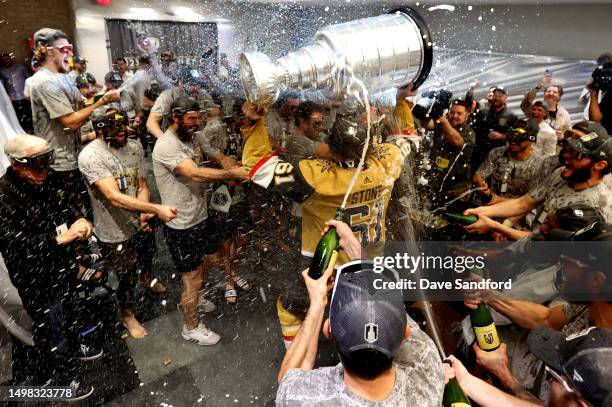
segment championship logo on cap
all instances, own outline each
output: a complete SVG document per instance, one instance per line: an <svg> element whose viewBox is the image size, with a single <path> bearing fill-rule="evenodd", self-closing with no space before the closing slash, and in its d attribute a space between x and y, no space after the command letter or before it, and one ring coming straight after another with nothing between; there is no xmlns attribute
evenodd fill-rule
<svg viewBox="0 0 612 407"><path fill-rule="evenodd" d="M365 341L369 343L373 343L377 341L378 339L378 325L373 323L369 323L364 326L364 337Z"/></svg>

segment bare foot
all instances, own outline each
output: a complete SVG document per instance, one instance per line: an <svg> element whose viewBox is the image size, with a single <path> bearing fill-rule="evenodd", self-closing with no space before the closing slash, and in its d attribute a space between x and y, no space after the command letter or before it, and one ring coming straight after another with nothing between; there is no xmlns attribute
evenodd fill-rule
<svg viewBox="0 0 612 407"><path fill-rule="evenodd" d="M136 339L141 339L148 335L148 332L139 322L132 314L128 316L124 316L122 321L124 326L128 331L131 336Z"/></svg>

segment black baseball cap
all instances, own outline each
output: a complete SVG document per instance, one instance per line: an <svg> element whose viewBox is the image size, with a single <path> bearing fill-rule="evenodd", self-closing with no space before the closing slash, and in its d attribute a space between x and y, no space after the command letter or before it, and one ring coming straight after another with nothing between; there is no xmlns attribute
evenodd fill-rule
<svg viewBox="0 0 612 407"><path fill-rule="evenodd" d="M560 228L551 228L546 236L548 240L556 240L563 241L578 240L582 241L591 239L599 228L594 227L599 224L605 224L605 219L600 210L584 203L575 203L559 209L555 211L555 215Z"/></svg>
<svg viewBox="0 0 612 407"><path fill-rule="evenodd" d="M503 86L499 86L495 85L490 88L490 90L494 92L497 91L503 93L505 95L507 95L507 91L506 90Z"/></svg>
<svg viewBox="0 0 612 407"><path fill-rule="evenodd" d="M201 109L200 105L193 99L187 96L181 96L171 103L171 112L176 114L183 115L188 112L193 111L200 111Z"/></svg>
<svg viewBox="0 0 612 407"><path fill-rule="evenodd" d="M603 160L612 163L612 139L608 134L605 128L593 122L586 121L575 124L572 128L580 130L586 134L579 137L566 137L565 140L572 150L589 156L596 160Z"/></svg>
<svg viewBox="0 0 612 407"><path fill-rule="evenodd" d="M612 346L612 329L591 328L574 335L564 336L561 332L548 328L536 328L531 331L527 340L530 351L556 372L565 374L573 388L577 390L584 399L595 406L607 407L612 406Z"/></svg>
<svg viewBox="0 0 612 407"><path fill-rule="evenodd" d="M114 85L115 86L119 86L124 83L123 82L119 73L114 71L110 71L104 76L105 83L110 83Z"/></svg>
<svg viewBox="0 0 612 407"><path fill-rule="evenodd" d="M87 62L87 60L81 57L77 57L79 56L73 58L73 63L76 64L86 64Z"/></svg>
<svg viewBox="0 0 612 407"><path fill-rule="evenodd" d="M508 141L516 140L520 142L525 141L530 141L535 142L537 136L538 128L531 125L525 120L517 120L513 127L509 128L506 134Z"/></svg>
<svg viewBox="0 0 612 407"><path fill-rule="evenodd" d="M338 349L341 353L349 355L353 352L363 349L372 349L380 352L389 357L393 357L403 341L407 322L407 317L402 298L401 290L391 290L375 289L374 280L379 279L390 282L398 280L387 269L381 273L375 273L373 262L366 260L357 260L339 267L332 296L329 314L331 333Z"/></svg>
<svg viewBox="0 0 612 407"><path fill-rule="evenodd" d="M75 84L77 88L80 88L88 86L89 84L94 85L96 85L96 80L92 74L88 72L82 74L77 76L75 79Z"/></svg>
<svg viewBox="0 0 612 407"><path fill-rule="evenodd" d="M47 28L43 28L39 30L34 34L34 40L35 46L42 45L49 46L53 42L60 39L68 39L67 35L62 31L57 29Z"/></svg>

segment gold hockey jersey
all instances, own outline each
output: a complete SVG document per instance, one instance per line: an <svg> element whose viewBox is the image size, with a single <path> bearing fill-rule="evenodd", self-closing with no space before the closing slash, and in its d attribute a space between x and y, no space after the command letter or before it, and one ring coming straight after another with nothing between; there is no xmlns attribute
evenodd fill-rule
<svg viewBox="0 0 612 407"><path fill-rule="evenodd" d="M310 159L301 160L297 166L282 160L272 151L271 143L263 119L259 119L253 126L246 126L241 129L245 139L242 161L252 181L260 186L283 193L295 201L303 204L301 247L303 256L312 256L325 226L324 222L334 218L336 209L340 207L356 168L349 168L328 160ZM410 152L410 144L405 138L399 137L388 143L372 146L374 150L359 175L346 203L345 219L363 245L374 245L385 241L384 219L394 182L400 175L404 159ZM343 264L349 260L343 251L339 253L337 264Z"/></svg>

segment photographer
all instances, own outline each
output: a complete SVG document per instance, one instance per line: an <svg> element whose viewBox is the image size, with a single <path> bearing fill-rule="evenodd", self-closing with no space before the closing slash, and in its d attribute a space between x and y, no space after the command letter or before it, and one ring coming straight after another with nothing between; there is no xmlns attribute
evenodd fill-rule
<svg viewBox="0 0 612 407"><path fill-rule="evenodd" d="M33 333L35 345L39 358L31 363L35 370L34 384L38 386L46 385L71 387L79 400L93 394L93 388L79 386L77 353L78 337L77 321L79 312L77 304L78 296L73 287L77 276L76 241L86 241L92 234L93 228L89 222L83 218L75 219L74 214L59 197L60 192L49 184L47 177L54 160L54 151L43 138L23 134L11 140L5 146L5 152L12 164L0 181L0 250L3 254L12 284L16 287L26 310L33 322ZM100 357L102 353L92 354L85 348L79 357L90 360Z"/></svg>
<svg viewBox="0 0 612 407"><path fill-rule="evenodd" d="M612 132L612 94L611 90L612 86L612 62L608 62L594 71L592 77L586 85L590 95L589 114L589 119L601 124L609 133ZM601 91L601 100L600 98Z"/></svg>
<svg viewBox="0 0 612 407"><path fill-rule="evenodd" d="M469 115L468 106L462 100L454 100L448 115L441 115L438 120L430 119L425 125L426 129L434 130L434 139L430 157L432 164L431 170L427 177L428 181L428 188L433 195L434 205L440 205L459 195L469 189L471 184L470 158L476 141L474 132L467 123Z"/></svg>
<svg viewBox="0 0 612 407"><path fill-rule="evenodd" d="M92 122L98 138L86 146L79 156L79 168L90 186L89 190L93 207L95 230L104 256L119 279L117 295L122 312L122 321L132 337L139 339L147 335L147 330L135 319L133 307L135 303L134 293L137 276L136 248L128 246L127 242L140 227L144 227L153 214L166 223L176 217L176 207L150 203L150 191L145 178L144 159L144 152L139 142L127 138L127 115L111 108L104 114L97 112Z"/></svg>

